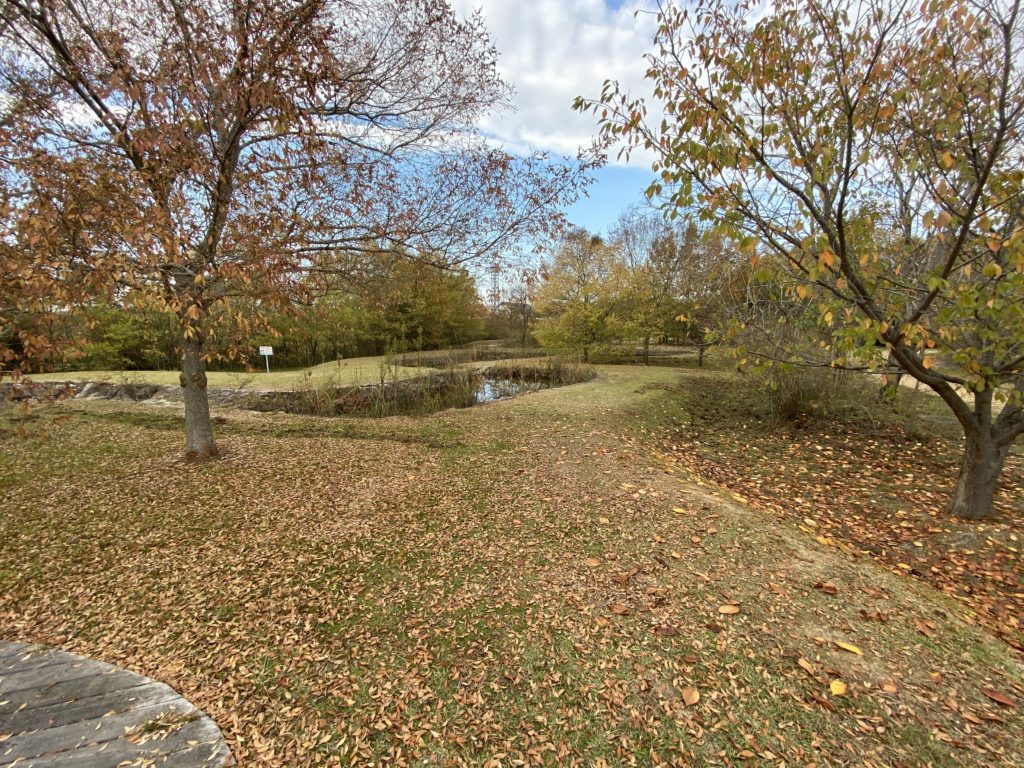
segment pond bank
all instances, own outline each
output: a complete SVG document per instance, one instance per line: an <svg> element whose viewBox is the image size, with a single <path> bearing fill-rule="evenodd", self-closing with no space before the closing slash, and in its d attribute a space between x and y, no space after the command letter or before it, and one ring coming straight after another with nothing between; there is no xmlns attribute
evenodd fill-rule
<svg viewBox="0 0 1024 768"><path fill-rule="evenodd" d="M208 388L210 404L264 412L281 412L306 415L375 417L395 415L423 415L455 407L470 407L542 389L585 381L594 377L593 371L584 366L549 363L535 366L494 366L478 370L458 368L419 377L361 385L339 386L330 383L304 386L291 390ZM127 382L35 381L27 377L21 381L0 383L0 402L32 405L70 399L100 399L161 404L176 404L184 401L180 386Z"/></svg>

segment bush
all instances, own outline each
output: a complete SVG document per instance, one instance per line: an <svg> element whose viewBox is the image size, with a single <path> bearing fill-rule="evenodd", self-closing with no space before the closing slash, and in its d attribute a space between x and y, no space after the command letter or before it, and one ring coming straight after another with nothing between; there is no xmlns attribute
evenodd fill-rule
<svg viewBox="0 0 1024 768"><path fill-rule="evenodd" d="M801 367L789 365L772 365L760 374L770 414L779 421L790 420L802 415L821 415L833 411L848 389L848 377L844 371L821 367Z"/></svg>

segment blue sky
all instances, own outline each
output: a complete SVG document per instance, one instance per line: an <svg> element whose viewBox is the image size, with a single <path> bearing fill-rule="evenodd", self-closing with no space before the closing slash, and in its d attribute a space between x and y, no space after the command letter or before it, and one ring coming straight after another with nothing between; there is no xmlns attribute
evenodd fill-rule
<svg viewBox="0 0 1024 768"><path fill-rule="evenodd" d="M466 15L479 8L499 54L499 71L516 88L515 109L483 119L481 129L513 152L541 150L572 156L592 141L598 127L594 115L575 113L570 106L577 96L597 97L605 80L618 80L624 89L635 94L646 92L644 54L649 51L655 27L654 0L450 0L458 13ZM652 178L650 170L651 157L640 153L626 166L612 156L608 165L596 172L588 197L566 211L571 222L597 232L606 232L626 207L643 200L643 193Z"/></svg>
<svg viewBox="0 0 1024 768"><path fill-rule="evenodd" d="M621 212L632 204L645 201L644 193L653 177L649 169L634 163L630 166L614 165L606 166L595 173L595 181L589 189L589 197L579 202L567 210L567 217L572 223L598 233L607 233L607 229L615 222Z"/></svg>

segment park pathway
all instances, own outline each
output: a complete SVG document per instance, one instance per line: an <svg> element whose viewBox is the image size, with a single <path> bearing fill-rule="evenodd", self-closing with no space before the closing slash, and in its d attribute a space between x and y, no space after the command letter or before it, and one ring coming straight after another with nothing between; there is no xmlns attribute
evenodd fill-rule
<svg viewBox="0 0 1024 768"><path fill-rule="evenodd" d="M231 754L216 723L168 686L118 667L44 646L0 641L0 768L127 768L131 766L159 768L195 768L234 765Z"/></svg>

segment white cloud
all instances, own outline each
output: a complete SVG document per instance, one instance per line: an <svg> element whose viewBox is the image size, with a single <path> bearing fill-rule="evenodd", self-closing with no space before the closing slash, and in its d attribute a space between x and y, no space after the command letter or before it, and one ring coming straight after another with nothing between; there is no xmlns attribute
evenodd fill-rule
<svg viewBox="0 0 1024 768"><path fill-rule="evenodd" d="M485 118L480 127L512 151L540 149L571 155L591 143L598 127L594 115L574 112L571 105L576 96L598 97L605 79L618 80L625 92L648 93L644 82L645 62L642 55L650 51L656 23L653 0L627 0L614 9L601 0L451 0L456 11L465 17L479 7L499 53L499 68L502 76L516 88L516 111ZM632 164L647 164L638 155Z"/></svg>

